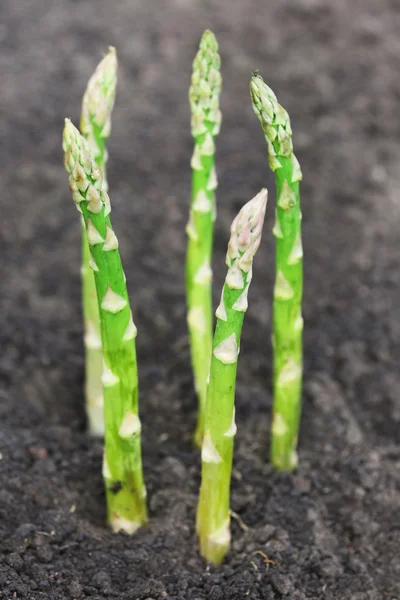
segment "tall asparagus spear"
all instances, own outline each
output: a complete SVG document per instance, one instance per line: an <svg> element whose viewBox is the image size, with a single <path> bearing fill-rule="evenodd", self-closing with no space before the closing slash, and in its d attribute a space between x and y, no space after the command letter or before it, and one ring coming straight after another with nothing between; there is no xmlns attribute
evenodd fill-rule
<svg viewBox="0 0 400 600"><path fill-rule="evenodd" d="M105 436L105 449L103 467L108 509L108 521L115 531L121 530L131 533L147 521L146 492L143 480L141 454L141 425L138 413L138 383L135 340L136 328L133 322L124 275L118 249L118 241L111 224L109 216L111 210L109 196L102 186L102 172L94 160L88 143L68 119L65 123L63 142L66 170L70 174L69 181L73 199L84 220L90 251L89 265L94 273L99 307L104 363L102 377L104 400Z"/></svg>
<svg viewBox="0 0 400 600"><path fill-rule="evenodd" d="M86 409L88 420L88 429L91 434L100 436L104 435L103 396L101 378L102 372L103 356L101 342L100 321L95 282L93 272L89 265L90 254L85 225L82 219L82 296L85 330L85 383ZM92 153L103 174L102 187L106 192L108 188L106 174L107 151L105 143L110 134L111 128L111 115L115 98L117 79L117 59L115 49L111 47L108 53L99 64L89 81L83 98L80 129L88 142Z"/></svg>
<svg viewBox="0 0 400 600"><path fill-rule="evenodd" d="M197 517L197 532L199 537L201 554L209 561L218 564L222 561L230 545L230 515L229 502L233 447L233 439L236 432L234 401L237 363L244 314L247 309L247 295L252 276L252 265L254 256L260 244L268 191L264 189L241 209L231 226L231 237L229 242L226 261L229 268L223 289L220 304L216 312L217 321L213 344L213 350L205 416L205 430L202 448L202 479Z"/></svg>
<svg viewBox="0 0 400 600"><path fill-rule="evenodd" d="M194 140L194 151L191 162L192 172L192 196L189 222L187 227L188 241L186 269L186 284L188 313L187 318L189 331L195 386L199 404L198 421L194 438L196 445L201 446L204 426L204 419L207 385L212 346L212 329L213 325L212 306L212 275L211 264L213 240L213 225L215 218L215 191L217 187L217 181L215 169L215 147L214 140L219 131L221 122L221 113L219 107L219 98L222 81L220 73L220 57L218 51L218 44L213 33L207 30L202 37L199 50L193 62L192 82L189 95L192 116L191 127Z"/></svg>
<svg viewBox="0 0 400 600"><path fill-rule="evenodd" d="M291 470L297 466L297 454L296 450L301 409L302 365L302 342L303 320L301 311L303 280L303 253L301 235L301 216L299 186L302 176L300 166L293 152L292 135L289 116L285 109L279 104L275 95L256 72L251 79L250 90L254 112L259 119L268 145L269 163L271 170L275 172L277 195L276 220L273 232L276 238L276 277L274 290L273 331L274 359L274 404L272 428L271 461L278 470Z"/></svg>

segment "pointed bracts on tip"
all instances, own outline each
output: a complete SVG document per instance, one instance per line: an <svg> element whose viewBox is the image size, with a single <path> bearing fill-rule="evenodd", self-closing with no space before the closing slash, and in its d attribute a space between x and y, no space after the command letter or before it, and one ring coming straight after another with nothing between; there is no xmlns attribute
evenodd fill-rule
<svg viewBox="0 0 400 600"><path fill-rule="evenodd" d="M252 77L250 83L250 93L252 101L253 111L260 121L268 146L269 159L271 170L275 171L282 166L279 157L292 158L295 171L292 182L301 180L301 172L299 163L293 154L292 131L289 116L287 112L278 102L275 94L265 83L259 74L255 73Z"/></svg>
<svg viewBox="0 0 400 600"><path fill-rule="evenodd" d="M81 202L87 202L87 208L94 214L99 214L103 208L105 217L110 211L110 200L108 194L102 188L103 179L101 171L93 158L93 154L87 141L69 119L66 119L63 134L64 163L66 169L69 174L69 183L73 199L78 209ZM93 239L94 243L100 243L102 240L93 232L94 236Z"/></svg>
<svg viewBox="0 0 400 600"><path fill-rule="evenodd" d="M99 152L93 130L93 124L98 128L100 137L106 138L110 135L111 129L111 115L115 100L117 80L117 57L115 48L110 47L106 56L101 60L89 81L83 99L81 117L81 131L88 140L95 158Z"/></svg>
<svg viewBox="0 0 400 600"><path fill-rule="evenodd" d="M265 213L268 196L268 190L262 189L254 198L244 205L234 220L231 226L231 237L228 245L227 258L227 262L231 270L236 265L245 273L249 273L253 260L254 256L260 244Z"/></svg>
<svg viewBox="0 0 400 600"><path fill-rule="evenodd" d="M222 82L220 71L220 56L218 52L218 44L214 35L211 31L207 30L203 33L198 52L193 63L193 69L191 85L189 92L189 97L192 115L191 122L192 135L195 137L207 133L206 121L213 124L212 131L213 136L218 134L221 122L221 112L219 108L219 99ZM206 152L210 142L208 142Z"/></svg>

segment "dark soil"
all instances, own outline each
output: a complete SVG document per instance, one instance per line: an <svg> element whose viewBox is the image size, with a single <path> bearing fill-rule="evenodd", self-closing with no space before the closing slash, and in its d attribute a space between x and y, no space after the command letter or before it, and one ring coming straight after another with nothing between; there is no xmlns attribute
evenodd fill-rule
<svg viewBox="0 0 400 600"><path fill-rule="evenodd" d="M400 3L396 0L218 0L96 0L1 1L0 253L0 598L41 599L182 599L398 600L400 596L400 251L399 247L400 131ZM232 488L233 546L222 568L207 567L197 553L194 522L200 475L198 454L190 444L196 414L186 333L183 270L191 152L187 90L192 59L202 30L208 26L218 34L223 60L223 129L218 141L219 207L215 261L217 299L224 272L224 256L230 222L239 206L266 184L271 190L265 238L257 258L239 365L237 396L238 430ZM80 233L78 216L69 196L59 143L64 115L78 120L80 100L87 79L108 44L117 45L120 59L120 86L109 150L113 222L118 232L138 328L145 475L152 522L133 537L112 534L104 527L104 497L101 476L101 443L86 436L82 393L83 365L79 275ZM248 78L257 67L292 115L296 152L302 164L305 262L305 382L299 470L292 475L275 474L267 463L271 404L271 293L273 278L273 180L268 170L265 144L249 104Z"/></svg>

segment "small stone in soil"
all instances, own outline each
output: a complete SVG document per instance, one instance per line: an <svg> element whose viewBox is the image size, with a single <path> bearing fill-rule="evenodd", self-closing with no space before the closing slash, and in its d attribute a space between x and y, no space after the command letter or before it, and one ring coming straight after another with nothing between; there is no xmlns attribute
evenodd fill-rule
<svg viewBox="0 0 400 600"><path fill-rule="evenodd" d="M41 563L42 562L47 563L51 561L53 557L53 553L49 545L45 544L47 545L42 545L38 547L37 546L36 553L37 557Z"/></svg>
<svg viewBox="0 0 400 600"><path fill-rule="evenodd" d="M81 597L82 593L82 589L79 583L75 581L72 581L69 586L69 592L70 598L75 599L77 599Z"/></svg>
<svg viewBox="0 0 400 600"><path fill-rule="evenodd" d="M266 543L274 534L276 530L276 527L272 525L268 524L263 526L261 530L257 532L257 541L261 543Z"/></svg>
<svg viewBox="0 0 400 600"><path fill-rule="evenodd" d="M21 570L23 566L23 561L19 554L13 552L7 556L6 557L5 561L9 566L17 571Z"/></svg>
<svg viewBox="0 0 400 600"><path fill-rule="evenodd" d="M271 576L271 583L273 587L276 591L286 597L292 589L292 584L289 578L285 577L278 573L274 572Z"/></svg>
<svg viewBox="0 0 400 600"><path fill-rule="evenodd" d="M108 573L104 571L98 571L93 577L91 583L92 585L98 589L105 591L107 589L111 587L111 579Z"/></svg>

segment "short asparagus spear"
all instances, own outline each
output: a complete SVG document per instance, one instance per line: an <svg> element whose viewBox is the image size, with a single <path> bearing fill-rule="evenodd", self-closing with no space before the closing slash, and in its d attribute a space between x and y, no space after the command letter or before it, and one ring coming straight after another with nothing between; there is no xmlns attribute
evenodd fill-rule
<svg viewBox="0 0 400 600"><path fill-rule="evenodd" d="M92 157L89 145L70 121L66 119L63 137L66 170L70 174L69 181L73 199L84 220L90 249L90 266L94 273L98 299L104 360L102 379L104 398L105 436L105 449L103 467L103 475L105 480L109 523L115 531L122 530L131 533L147 521L146 494L143 480L141 454L141 425L138 413L138 383L135 340L136 328L133 322L122 266L118 250L118 242L110 221L110 201L107 193L102 186L102 172Z"/></svg>
<svg viewBox="0 0 400 600"><path fill-rule="evenodd" d="M297 466L297 454L296 450L301 409L302 365L302 341L303 321L301 309L303 281L303 254L301 234L301 217L299 183L302 178L300 166L293 152L292 133L288 113L278 102L276 96L256 72L251 79L250 89L254 112L259 119L268 145L269 161L270 168L275 172L277 195L276 220L273 232L276 238L276 277L274 291L273 324L274 366L274 404L272 428L271 461L278 470L291 470Z"/></svg>
<svg viewBox="0 0 400 600"><path fill-rule="evenodd" d="M221 117L219 106L219 99L222 81L220 73L220 57L218 51L218 44L212 31L205 31L202 37L199 50L193 63L192 83L190 88L189 95L192 116L191 121L192 134L194 138L194 151L191 162L192 172L192 196L189 223L187 227L188 243L186 267L187 314L195 387L198 398L198 420L194 441L200 447L202 443L207 385L212 346L212 330L213 326L212 305L212 274L211 265L215 212L215 191L217 187L217 181L215 169L215 147L214 140L220 129Z"/></svg>
<svg viewBox="0 0 400 600"><path fill-rule="evenodd" d="M234 436L236 432L234 402L237 364L242 326L245 312L247 308L247 296L252 274L252 265L254 256L260 244L268 191L264 189L241 209L231 226L231 236L228 248L226 261L229 268L223 289L220 304L216 312L217 321L213 344L213 349L206 407L205 430L202 447L202 478L197 518L197 532L199 537L201 554L209 561L218 564L222 561L230 546L230 515L229 500Z"/></svg>
<svg viewBox="0 0 400 600"><path fill-rule="evenodd" d="M86 409L88 420L88 429L91 434L100 436L104 435L103 396L101 379L103 358L101 342L100 321L95 282L93 272L89 265L90 255L85 225L82 220L82 296L85 330L85 383ZM115 49L110 48L108 53L99 64L89 81L83 98L80 127L82 133L88 141L92 153L103 174L102 188L107 191L106 169L107 153L105 143L111 131L111 114L114 104L117 79L117 59Z"/></svg>

